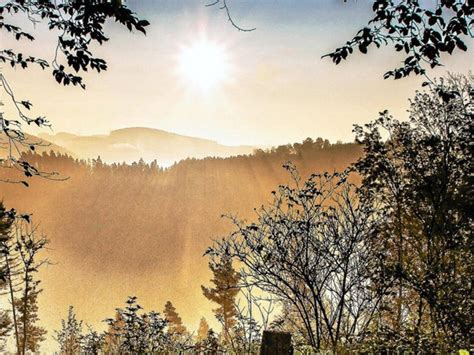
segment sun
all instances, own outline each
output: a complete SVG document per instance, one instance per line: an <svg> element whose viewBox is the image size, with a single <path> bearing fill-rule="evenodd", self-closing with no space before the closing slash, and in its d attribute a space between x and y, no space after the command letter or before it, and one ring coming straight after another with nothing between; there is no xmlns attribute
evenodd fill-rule
<svg viewBox="0 0 474 355"><path fill-rule="evenodd" d="M180 74L188 85L203 92L207 92L218 87L222 84L230 79L230 67L227 52L224 46L206 39L200 39L187 46L181 48L178 61L178 69Z"/></svg>

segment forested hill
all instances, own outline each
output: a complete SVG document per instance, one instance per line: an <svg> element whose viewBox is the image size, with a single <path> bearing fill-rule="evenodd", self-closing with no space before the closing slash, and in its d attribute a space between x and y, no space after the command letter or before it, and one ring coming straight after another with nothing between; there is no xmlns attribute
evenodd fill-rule
<svg viewBox="0 0 474 355"><path fill-rule="evenodd" d="M226 157L241 154L250 154L254 148L250 146L227 146L211 140L177 134L157 129L138 127L114 130L105 135L82 136L68 133L46 134L40 134L41 138L59 145L74 153L78 158L92 159L100 155L103 161L108 163L119 162L133 163L141 158L148 163L156 158L160 165L168 166L178 161L189 157L202 158L209 156Z"/></svg>
<svg viewBox="0 0 474 355"><path fill-rule="evenodd" d="M34 221L40 222L40 230L47 234L51 242L48 256L55 264L42 271L41 319L51 328L57 327L69 304L74 304L82 319L91 324L97 324L130 294L137 295L145 306L158 308L164 300L171 299L181 311L186 323L197 324L201 315L195 309L211 310L212 305L201 296L200 285L207 282L208 276L207 260L201 256L212 239L227 234L232 226L220 215L231 213L246 218L252 217L254 207L259 207L271 198L271 193L280 183L289 182L289 175L281 166L287 161L293 161L304 177L311 173L326 170L342 170L362 154L362 148L355 144L331 144L327 141L306 139L303 143L283 146L266 151L258 150L254 154L227 158L186 159L164 170L155 163L105 164L99 160L79 161L66 155L54 153L28 156L27 160L42 171L57 171L70 178L65 181L54 181L38 178L31 179L29 188L3 183L1 193L6 206L13 206L20 211L31 213ZM9 169L0 169L5 175Z"/></svg>

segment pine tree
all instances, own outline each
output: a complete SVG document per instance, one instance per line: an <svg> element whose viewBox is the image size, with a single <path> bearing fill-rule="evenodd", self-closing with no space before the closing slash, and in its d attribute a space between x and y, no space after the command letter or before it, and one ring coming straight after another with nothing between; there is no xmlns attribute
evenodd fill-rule
<svg viewBox="0 0 474 355"><path fill-rule="evenodd" d="M170 301L168 301L165 305L165 307L163 313L165 318L168 323L168 333L171 335L182 335L186 333L186 327L183 325L182 320L178 313L177 313L176 309Z"/></svg>
<svg viewBox="0 0 474 355"><path fill-rule="evenodd" d="M204 296L208 299L218 304L218 308L214 309L215 317L222 323L223 329L223 334L226 344L232 341L230 332L231 328L235 325L237 312L235 301L236 297L239 292L238 283L240 279L240 275L235 270L232 265L232 261L228 258L223 258L216 262L212 262L208 264L213 274L213 279L210 280L214 285L213 289L201 286Z"/></svg>
<svg viewBox="0 0 474 355"><path fill-rule="evenodd" d="M82 326L82 321L78 321L74 312L73 306L69 306L67 321L62 320L62 328L60 331L56 331L56 339L60 346L60 354L69 355L77 354L81 350Z"/></svg>
<svg viewBox="0 0 474 355"><path fill-rule="evenodd" d="M36 324L39 319L38 315L37 296L42 290L38 288L39 281L34 281L31 279L25 283L26 285L20 298L16 298L14 302L18 315L18 328L20 352L23 355L29 352L35 353L38 352L40 343L45 340L46 330Z"/></svg>
<svg viewBox="0 0 474 355"><path fill-rule="evenodd" d="M197 337L199 342L200 342L207 338L208 333L210 329L209 325L207 321L203 316L200 321L199 326L197 333Z"/></svg>

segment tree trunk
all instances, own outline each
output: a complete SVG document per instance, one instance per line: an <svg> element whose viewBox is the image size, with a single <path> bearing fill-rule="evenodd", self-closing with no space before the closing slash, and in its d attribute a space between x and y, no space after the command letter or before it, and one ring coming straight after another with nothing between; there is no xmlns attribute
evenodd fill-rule
<svg viewBox="0 0 474 355"><path fill-rule="evenodd" d="M10 266L9 262L8 255L5 255L5 259L7 270L8 279L9 285L10 296L10 300L12 307L12 311L14 326L15 335L17 350L17 354L21 353L20 352L19 336L18 329L18 324L16 312L16 309L14 301L14 294L12 281L11 274Z"/></svg>

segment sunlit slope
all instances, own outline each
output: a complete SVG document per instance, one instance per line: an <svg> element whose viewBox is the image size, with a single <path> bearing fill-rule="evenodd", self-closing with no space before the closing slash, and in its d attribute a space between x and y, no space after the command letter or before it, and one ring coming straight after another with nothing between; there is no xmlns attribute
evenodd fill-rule
<svg viewBox="0 0 474 355"><path fill-rule="evenodd" d="M171 299L188 325L196 328L201 316L209 316L213 306L201 294L200 285L208 281L207 260L201 256L212 239L222 236L231 231L231 224L220 216L229 212L243 218L252 218L254 208L270 200L272 191L281 183L289 182L288 175L280 165L291 159L300 170L302 176L322 170L342 170L361 155L361 148L353 144L333 145L322 148L309 144L305 146L284 146L267 153L223 159L185 160L163 171L143 164L125 165L111 167L95 161L92 166L63 156L36 157L31 160L44 170L57 171L70 178L66 181L56 182L38 179L32 180L30 189L3 185L2 190L5 204L31 213L51 241L47 256L56 263L41 272L44 291L41 297L40 317L49 329L57 328L69 304L75 305L79 317L93 325L99 326L101 320L112 314L116 306L120 306L128 295L137 295L147 309L161 310L166 300Z"/></svg>
<svg viewBox="0 0 474 355"><path fill-rule="evenodd" d="M38 137L24 132L24 139L21 144L19 141L11 141L5 136L3 134L0 138L0 157L4 157L10 153L17 157L19 154L30 151L34 151L38 154L49 153L53 151L60 154L66 154L73 157L77 156L71 151L64 147L54 143L47 139L48 135L44 135L43 138Z"/></svg>

